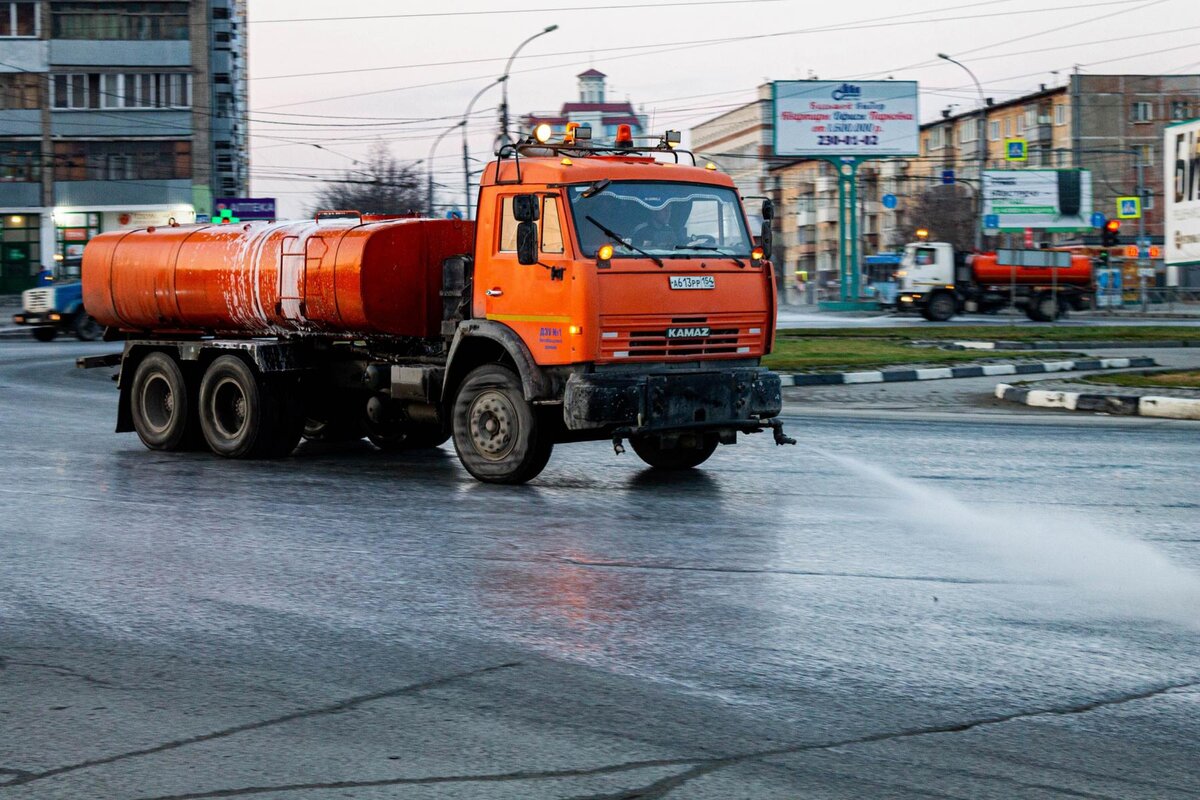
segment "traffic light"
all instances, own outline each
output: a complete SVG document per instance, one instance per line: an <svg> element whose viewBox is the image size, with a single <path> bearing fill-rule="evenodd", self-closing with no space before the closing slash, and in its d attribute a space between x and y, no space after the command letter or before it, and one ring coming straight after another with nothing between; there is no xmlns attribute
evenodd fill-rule
<svg viewBox="0 0 1200 800"><path fill-rule="evenodd" d="M1102 239L1101 244L1105 247L1110 247L1118 245L1120 241L1119 232L1121 224L1120 220L1116 219L1111 219L1106 222L1102 234Z"/></svg>
<svg viewBox="0 0 1200 800"><path fill-rule="evenodd" d="M1107 268L1110 263L1110 254L1108 250L1101 250L1097 257L1099 268Z"/></svg>

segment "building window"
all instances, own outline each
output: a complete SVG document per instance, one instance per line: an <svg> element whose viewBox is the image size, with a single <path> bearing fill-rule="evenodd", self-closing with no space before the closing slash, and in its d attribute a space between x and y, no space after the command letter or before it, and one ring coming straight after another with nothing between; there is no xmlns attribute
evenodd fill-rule
<svg viewBox="0 0 1200 800"><path fill-rule="evenodd" d="M1132 104L1131 111L1131 117L1133 122L1151 122L1153 117L1152 110L1152 103L1143 101L1137 101Z"/></svg>
<svg viewBox="0 0 1200 800"><path fill-rule="evenodd" d="M1015 133L1018 137L1024 133L1025 125L1025 115L1018 115L1015 121Z"/></svg>
<svg viewBox="0 0 1200 800"><path fill-rule="evenodd" d="M930 136L930 149L935 150L942 149L944 145L944 130L940 127L932 129Z"/></svg>
<svg viewBox="0 0 1200 800"><path fill-rule="evenodd" d="M226 20L230 18L229 8L225 7L214 7L212 11L213 20Z"/></svg>
<svg viewBox="0 0 1200 800"><path fill-rule="evenodd" d="M0 38L36 38L39 34L38 25L37 2L0 2Z"/></svg>
<svg viewBox="0 0 1200 800"><path fill-rule="evenodd" d="M53 39L116 40L188 40L187 2L52 2L51 6Z"/></svg>
<svg viewBox="0 0 1200 800"><path fill-rule="evenodd" d="M999 121L991 121L989 124L989 137L990 141L998 141L1000 138L1000 133L1001 127Z"/></svg>
<svg viewBox="0 0 1200 800"><path fill-rule="evenodd" d="M1057 126L1061 126L1066 124L1067 113L1066 115L1067 105L1063 103L1054 105L1054 124Z"/></svg>
<svg viewBox="0 0 1200 800"><path fill-rule="evenodd" d="M11 110L23 109L28 110L37 109L41 107L39 100L40 90L40 75L33 73L0 73L0 109Z"/></svg>
<svg viewBox="0 0 1200 800"><path fill-rule="evenodd" d="M1037 123L1037 113L1036 109L1027 109L1024 113L1023 117L1024 119L1024 128L1033 128Z"/></svg>
<svg viewBox="0 0 1200 800"><path fill-rule="evenodd" d="M971 119L962 122L959 128L959 143L966 143L976 141L976 127L979 122L975 119Z"/></svg>
<svg viewBox="0 0 1200 800"><path fill-rule="evenodd" d="M1136 146L1137 156L1137 162L1144 166L1154 166L1155 146L1151 144L1141 144Z"/></svg>
<svg viewBox="0 0 1200 800"><path fill-rule="evenodd" d="M41 176L40 163L40 142L31 142L9 141L0 143L0 183L17 182L38 182Z"/></svg>
<svg viewBox="0 0 1200 800"><path fill-rule="evenodd" d="M1175 100L1170 102L1170 116L1172 121L1177 121L1189 119L1189 103L1185 100Z"/></svg>
<svg viewBox="0 0 1200 800"><path fill-rule="evenodd" d="M56 168L56 179L64 181L153 180L191 179L191 143L186 141L152 140L148 141L80 141L54 142L54 157Z"/></svg>
<svg viewBox="0 0 1200 800"><path fill-rule="evenodd" d="M52 75L53 85L52 108L62 110L97 109L159 109L191 107L191 75L182 73L74 73Z"/></svg>

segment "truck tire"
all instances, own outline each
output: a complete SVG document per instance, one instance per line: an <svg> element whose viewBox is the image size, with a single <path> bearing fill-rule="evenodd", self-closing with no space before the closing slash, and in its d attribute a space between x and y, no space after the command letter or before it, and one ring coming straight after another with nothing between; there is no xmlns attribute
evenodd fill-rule
<svg viewBox="0 0 1200 800"><path fill-rule="evenodd" d="M32 335L35 340L41 342L48 342L54 340L58 334L56 327L36 327L32 329Z"/></svg>
<svg viewBox="0 0 1200 800"><path fill-rule="evenodd" d="M77 339L81 341L96 341L104 334L104 327L86 312L81 310L76 315L72 321L72 329Z"/></svg>
<svg viewBox="0 0 1200 800"><path fill-rule="evenodd" d="M1043 322L1053 322L1058 316L1056 304L1050 293L1043 292L1031 299L1027 311L1028 316L1034 321Z"/></svg>
<svg viewBox="0 0 1200 800"><path fill-rule="evenodd" d="M474 368L465 378L457 391L452 420L454 446L461 462L471 475L482 482L504 484L521 484L537 476L547 464L553 448L548 426L541 424L535 408L525 400L520 380L513 370L500 364L490 364Z"/></svg>
<svg viewBox="0 0 1200 800"><path fill-rule="evenodd" d="M631 438L630 442L635 452L646 464L655 469L676 471L694 468L705 462L713 453L718 445L717 434L697 434L691 437L680 437L673 446L664 446L664 438L660 436L641 436Z"/></svg>
<svg viewBox="0 0 1200 800"><path fill-rule="evenodd" d="M214 453L229 458L278 458L290 454L298 442L303 429L304 419L295 391L287 391L287 387L255 373L246 362L236 356L224 355L215 359L205 372L200 389L200 422L206 442Z"/></svg>
<svg viewBox="0 0 1200 800"><path fill-rule="evenodd" d="M949 320L955 313L957 309L957 303L953 295L946 292L937 292L927 302L923 314L927 320L940 322Z"/></svg>
<svg viewBox="0 0 1200 800"><path fill-rule="evenodd" d="M142 359L135 372L130 394L130 410L134 427L140 439L148 449L166 451L187 450L196 439L196 417L193 405L193 395L176 360L163 352L152 352Z"/></svg>

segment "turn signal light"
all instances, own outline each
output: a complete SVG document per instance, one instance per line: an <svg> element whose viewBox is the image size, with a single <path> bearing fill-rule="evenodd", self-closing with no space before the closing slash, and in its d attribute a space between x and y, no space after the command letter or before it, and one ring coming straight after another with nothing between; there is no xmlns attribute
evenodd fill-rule
<svg viewBox="0 0 1200 800"><path fill-rule="evenodd" d="M604 244L597 250L597 259L600 261L608 261L612 258L613 252L613 246L610 244Z"/></svg>
<svg viewBox="0 0 1200 800"><path fill-rule="evenodd" d="M754 247L751 252L751 257L753 261L761 261L764 256L764 251L762 247Z"/></svg>
<svg viewBox="0 0 1200 800"><path fill-rule="evenodd" d="M616 137L616 145L619 147L632 147L633 141L631 127L629 124L619 124Z"/></svg>

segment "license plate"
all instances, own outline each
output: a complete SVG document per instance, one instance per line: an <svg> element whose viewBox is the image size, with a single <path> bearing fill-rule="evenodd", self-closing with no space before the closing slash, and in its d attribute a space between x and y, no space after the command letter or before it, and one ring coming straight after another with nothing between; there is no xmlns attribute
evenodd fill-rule
<svg viewBox="0 0 1200 800"><path fill-rule="evenodd" d="M670 289L675 290L690 290L711 289L715 289L715 280L714 276L708 275L703 276L669 276L669 281Z"/></svg>
<svg viewBox="0 0 1200 800"><path fill-rule="evenodd" d="M677 338L702 338L710 336L710 327L705 326L701 327L672 327L668 328L666 334L668 339Z"/></svg>

